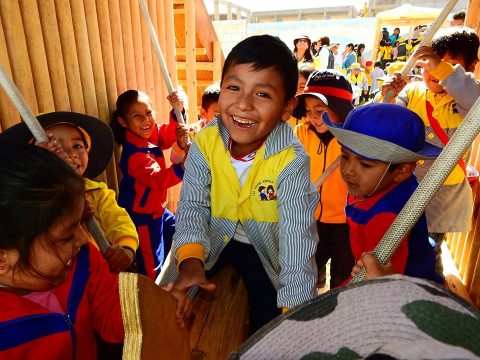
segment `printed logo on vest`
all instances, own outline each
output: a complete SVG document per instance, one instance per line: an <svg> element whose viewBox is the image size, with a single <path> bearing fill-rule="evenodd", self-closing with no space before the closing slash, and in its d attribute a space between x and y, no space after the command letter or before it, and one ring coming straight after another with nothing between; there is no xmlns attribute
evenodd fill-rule
<svg viewBox="0 0 480 360"><path fill-rule="evenodd" d="M276 200L277 196L275 192L274 183L272 180L262 180L262 181L256 184L252 190L252 197L257 199L261 201L267 201Z"/></svg>

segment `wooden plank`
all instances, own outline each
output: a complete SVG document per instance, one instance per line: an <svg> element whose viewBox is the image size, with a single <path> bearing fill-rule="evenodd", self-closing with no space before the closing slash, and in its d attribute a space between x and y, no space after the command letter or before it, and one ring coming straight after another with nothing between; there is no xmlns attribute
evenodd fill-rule
<svg viewBox="0 0 480 360"><path fill-rule="evenodd" d="M215 64L211 62L197 62L195 63L193 68L189 65L186 65L189 63L185 62L177 61L177 66L179 70L188 70L193 72L193 69L196 71L212 71L212 73L215 69Z"/></svg>
<svg viewBox="0 0 480 360"><path fill-rule="evenodd" d="M99 118L108 124L110 120L110 109L108 99L107 88L102 53L102 47L100 37L100 33L95 2L97 0L84 0L85 19L88 35L88 40L90 48L90 53L92 65L92 70L94 82L94 89L97 102L97 109ZM117 170L116 165L115 156L113 156L105 172L104 178L101 180L107 183L110 188L118 192Z"/></svg>
<svg viewBox="0 0 480 360"><path fill-rule="evenodd" d="M80 68L76 46L75 35L70 6L70 2L67 0L56 0L55 3L56 14L59 28L59 32L67 82L67 88L72 112L73 111L83 113L86 111L84 102L82 84L80 72Z"/></svg>
<svg viewBox="0 0 480 360"><path fill-rule="evenodd" d="M39 0L39 16L41 23L44 39L44 43L48 66L55 107L55 110L60 111L70 111L71 109L69 94L67 90L67 76L65 70L65 65L61 46L60 33L57 21L55 6L54 0Z"/></svg>
<svg viewBox="0 0 480 360"><path fill-rule="evenodd" d="M4 130L20 121L20 116L18 112L13 104L2 88L0 86L0 131ZM10 63L8 56L6 41L2 22L0 15L0 63L8 76L13 79Z"/></svg>
<svg viewBox="0 0 480 360"><path fill-rule="evenodd" d="M213 62L214 66L213 73L213 82L219 82L221 81L221 77L223 62L223 55L220 43L219 41L214 41L213 44Z"/></svg>
<svg viewBox="0 0 480 360"><path fill-rule="evenodd" d="M217 285L215 292L211 295L201 291L197 295L193 301L193 305L194 311L192 321L189 327L190 335L190 347L192 351L192 357L196 359L209 360L226 359L229 353L235 350L246 340L248 331L248 316L247 295L246 290L240 277L230 265L218 273L210 280Z"/></svg>
<svg viewBox="0 0 480 360"><path fill-rule="evenodd" d="M450 274L445 277L445 284L446 288L457 295L461 297L465 300L473 304L472 300L465 286L459 278L454 275Z"/></svg>
<svg viewBox="0 0 480 360"><path fill-rule="evenodd" d="M28 53L27 54L30 61L32 72L38 109L40 113L53 111L55 108L51 83L48 71L47 59L45 51L45 47L42 35L42 31L39 12L36 0L25 0L19 2L22 16L23 24L18 24L23 26L25 33Z"/></svg>
<svg viewBox="0 0 480 360"><path fill-rule="evenodd" d="M132 29L134 61L136 77L137 85L137 89L146 92L146 85L144 63L144 50L142 46L143 42L142 37L142 27L141 23L144 21L140 12L138 1L130 1L130 10L132 26Z"/></svg>
<svg viewBox="0 0 480 360"><path fill-rule="evenodd" d="M207 55L207 50L204 48L195 48L195 52L196 56ZM177 48L176 50L176 54L179 56L186 56L186 49L184 48Z"/></svg>
<svg viewBox="0 0 480 360"><path fill-rule="evenodd" d="M86 113L93 116L99 116L99 113L95 87L96 89L93 73L93 68L91 54L92 51L90 45L86 22L85 10L83 1L75 1L70 2L73 24L73 29L75 36L75 40L79 65L81 84L82 82L83 97Z"/></svg>
<svg viewBox="0 0 480 360"><path fill-rule="evenodd" d="M123 50L125 66L125 72L127 89L138 89L137 84L135 66L134 46L133 39L132 23L130 9L130 4L131 0L119 0L119 8L121 19L122 38Z"/></svg>
<svg viewBox="0 0 480 360"><path fill-rule="evenodd" d="M118 0L108 0L108 14L110 19L111 37L111 41L114 57L116 86L117 88L118 94L122 93L128 89L125 67L125 60L123 48L123 38L121 22L123 21L120 13Z"/></svg>
<svg viewBox="0 0 480 360"><path fill-rule="evenodd" d="M188 113L187 115L188 119L196 119L197 115L196 111L197 105L197 89L196 78L197 80L196 71L196 58L195 54L196 42L196 24L195 9L196 5L195 0L185 0L185 28L184 28L186 43L185 41L186 55L186 70L187 88L186 90L189 101Z"/></svg>
<svg viewBox="0 0 480 360"><path fill-rule="evenodd" d="M22 20L19 3L15 1L0 1L0 15L2 22L12 74L12 79L27 103L30 107L33 113L38 113L38 108L31 66L27 55L28 53L25 34L22 24Z"/></svg>

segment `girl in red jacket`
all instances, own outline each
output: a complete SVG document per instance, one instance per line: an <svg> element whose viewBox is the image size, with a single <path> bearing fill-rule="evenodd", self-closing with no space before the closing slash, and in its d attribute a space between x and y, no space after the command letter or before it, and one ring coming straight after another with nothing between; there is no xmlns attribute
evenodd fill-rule
<svg viewBox="0 0 480 360"><path fill-rule="evenodd" d="M95 332L108 342L123 342L124 332L122 323L117 276L109 273L107 264L96 248L89 244L83 222L88 211L84 211L84 183L65 162L47 150L31 145L19 145L0 142L0 262L0 359L22 359L37 358L60 359L96 359Z"/></svg>
<svg viewBox="0 0 480 360"><path fill-rule="evenodd" d="M175 216L166 208L168 188L180 183L183 178L183 163L178 163L167 167L163 151L176 143L180 149L184 149L185 145L183 140L187 133L187 128L178 124L175 113L171 111L169 123L160 125L155 122L154 115L149 97L143 92L135 90L127 90L118 97L115 110L110 123L116 142L123 147L119 165L122 173L122 178L119 188L118 204L127 210L137 229L140 243L136 256L136 263L138 272L155 280L170 249L175 226ZM168 98L172 105L177 102L183 111L181 94L174 92Z"/></svg>

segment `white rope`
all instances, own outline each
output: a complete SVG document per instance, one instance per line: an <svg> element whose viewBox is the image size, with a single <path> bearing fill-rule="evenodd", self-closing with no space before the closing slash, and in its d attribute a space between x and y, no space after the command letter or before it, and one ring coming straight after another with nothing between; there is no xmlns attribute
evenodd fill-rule
<svg viewBox="0 0 480 360"><path fill-rule="evenodd" d="M416 61L414 56L416 51L422 46L429 45L432 40L434 36L456 4L458 0L450 0L432 25L428 32L424 36L414 53L411 54L408 60L403 67L401 73L401 77L404 79L414 66ZM382 102L385 103L389 103L393 95L393 90L391 89L387 91Z"/></svg>
<svg viewBox="0 0 480 360"><path fill-rule="evenodd" d="M151 41L162 72L165 83L169 94L171 94L174 90L173 84L169 75L165 60L162 53L159 43L158 38L151 20L145 0L139 0L140 7L143 15L146 22L147 28L149 32ZM177 119L178 123L182 125L185 123L181 112L178 105L174 105L174 109Z"/></svg>
<svg viewBox="0 0 480 360"><path fill-rule="evenodd" d="M441 153L435 161L416 190L412 195L389 228L373 252L380 264L385 265L396 250L406 235L416 223L424 211L427 205L442 185L461 157L469 148L477 136L480 132L480 96L474 104ZM365 275L365 270L363 267L360 272L352 279L352 283L363 280Z"/></svg>

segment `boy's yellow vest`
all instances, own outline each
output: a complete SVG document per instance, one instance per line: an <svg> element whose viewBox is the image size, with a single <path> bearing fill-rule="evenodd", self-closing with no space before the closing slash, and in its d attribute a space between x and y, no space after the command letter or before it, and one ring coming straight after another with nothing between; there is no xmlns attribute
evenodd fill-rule
<svg viewBox="0 0 480 360"><path fill-rule="evenodd" d="M276 200L277 184L278 177L283 169L296 157L292 147L264 159L265 143L258 150L244 186L240 189L238 176L231 162L231 154L225 146L216 127L208 127L203 130L204 136L197 136L196 142L209 164L208 168L216 170L211 172L212 179L211 186L211 212L213 217L224 218L236 222L240 221L243 223L249 219L262 222L278 222L278 201ZM208 132L214 132L215 136L206 136ZM267 187L274 192L267 192Z"/></svg>

